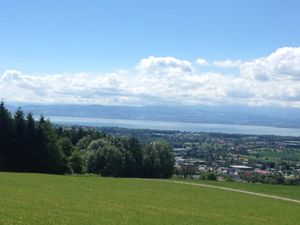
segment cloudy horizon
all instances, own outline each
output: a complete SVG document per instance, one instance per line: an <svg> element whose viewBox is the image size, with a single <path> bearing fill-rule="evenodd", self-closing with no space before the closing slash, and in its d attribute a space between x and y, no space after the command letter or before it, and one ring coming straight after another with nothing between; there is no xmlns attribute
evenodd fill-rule
<svg viewBox="0 0 300 225"><path fill-rule="evenodd" d="M251 60L233 59L227 59L215 61L210 61L202 57L195 60L194 62L173 57L159 57L151 56L141 59L132 69L115 70L110 73L90 72L47 74L29 74L13 69L6 70L1 76L0 80L1 100L9 102L51 104L55 103L66 104L91 104L114 105L160 105L165 104L190 105L213 104L221 105L239 104L253 106L269 106L300 107L300 47L284 47L277 49L268 55ZM236 67L237 73L231 70Z"/></svg>

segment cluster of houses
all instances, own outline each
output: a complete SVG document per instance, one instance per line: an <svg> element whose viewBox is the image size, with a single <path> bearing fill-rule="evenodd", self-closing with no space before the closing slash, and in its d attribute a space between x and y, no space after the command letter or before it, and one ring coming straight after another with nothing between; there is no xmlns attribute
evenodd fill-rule
<svg viewBox="0 0 300 225"><path fill-rule="evenodd" d="M186 158L177 155L175 158L175 165L176 171L185 171L189 176L196 177L201 176L201 174L211 172L217 174L217 179L221 181L224 180L224 177L229 177L233 180L238 181L242 180L244 177L256 175L261 175L265 176L273 174L280 174L287 179L300 178L300 168L290 168L287 170L281 167L275 168L266 167L261 164L256 164L251 166L247 165L249 161L244 161L240 164L229 164L227 160L217 160L211 163L207 163L206 161L200 159L190 158Z"/></svg>

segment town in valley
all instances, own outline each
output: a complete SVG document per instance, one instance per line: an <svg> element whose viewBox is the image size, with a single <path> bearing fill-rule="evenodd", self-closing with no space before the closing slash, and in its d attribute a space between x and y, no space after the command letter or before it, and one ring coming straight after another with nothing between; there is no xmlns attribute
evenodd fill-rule
<svg viewBox="0 0 300 225"><path fill-rule="evenodd" d="M300 137L280 136L274 136L268 135L264 136L256 135L225 134L219 133L186 132L180 131L163 131L117 128L100 128L107 133L122 136L136 136L141 142L148 143L157 140L164 140L168 142L172 145L175 156L175 175L188 179L209 179L223 181L241 181L257 183L286 184L300 184Z"/></svg>

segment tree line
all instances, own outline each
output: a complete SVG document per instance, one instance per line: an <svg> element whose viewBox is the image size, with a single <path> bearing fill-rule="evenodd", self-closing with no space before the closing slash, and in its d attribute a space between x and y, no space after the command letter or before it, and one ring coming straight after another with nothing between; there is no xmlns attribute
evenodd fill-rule
<svg viewBox="0 0 300 225"><path fill-rule="evenodd" d="M174 155L169 144L163 141L159 141L146 144L141 144L135 137L125 138L114 135L108 135L95 129L89 128L56 126L42 116L36 121L31 113L25 114L20 107L13 114L7 109L2 101L0 104L0 171L28 172L51 173L61 174L68 173L92 173L99 174L103 176L126 177L167 178L172 176L174 169Z"/></svg>

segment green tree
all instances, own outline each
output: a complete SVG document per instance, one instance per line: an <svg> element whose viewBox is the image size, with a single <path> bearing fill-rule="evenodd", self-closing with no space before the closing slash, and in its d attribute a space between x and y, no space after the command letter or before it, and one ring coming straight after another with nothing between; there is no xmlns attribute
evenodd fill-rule
<svg viewBox="0 0 300 225"><path fill-rule="evenodd" d="M64 155L62 151L57 142L58 142L58 137L57 137L54 129L49 121L45 121L43 117L41 117L39 122L38 124L38 128L37 132L38 136L39 143L38 141L39 152L37 166L39 172L52 173L63 173L66 169L66 167L64 159Z"/></svg>
<svg viewBox="0 0 300 225"><path fill-rule="evenodd" d="M25 148L27 149L26 154L25 161L26 159L26 170L29 171L35 171L36 167L35 166L37 158L38 152L37 143L37 139L36 130L35 121L32 114L30 113L28 113L26 117L26 141Z"/></svg>
<svg viewBox="0 0 300 225"><path fill-rule="evenodd" d="M105 166L106 162L106 157L105 153L103 149L104 147L109 145L109 142L105 139L101 138L103 139L98 139L91 142L87 148L87 153L86 153L88 161L88 172L90 173L101 174Z"/></svg>
<svg viewBox="0 0 300 225"><path fill-rule="evenodd" d="M118 177L122 176L123 162L123 155L119 148L118 148L115 146L105 146L103 149L104 154L105 158L105 163L104 167L101 172L101 175L106 176L111 176Z"/></svg>
<svg viewBox="0 0 300 225"><path fill-rule="evenodd" d="M153 149L153 145L152 144L148 144L144 146L143 151L143 176L146 177L159 177L160 175L159 170L160 172L160 164L158 152Z"/></svg>
<svg viewBox="0 0 300 225"><path fill-rule="evenodd" d="M175 162L174 155L172 149L169 144L163 141L159 141L151 144L149 144L144 147L143 154L143 169L144 175L145 177L149 177L168 178L172 176L174 172L174 160Z"/></svg>
<svg viewBox="0 0 300 225"><path fill-rule="evenodd" d="M71 172L74 173L78 173L78 174L86 172L85 171L85 160L83 154L78 150L74 150L68 158L68 166Z"/></svg>
<svg viewBox="0 0 300 225"><path fill-rule="evenodd" d="M14 140L13 151L11 151L12 154L9 160L12 166L12 170L15 171L22 171L26 170L26 165L25 167L26 161L26 154L28 149L26 149L26 140L27 136L26 131L26 125L24 116L24 112L19 108L18 108L14 115Z"/></svg>
<svg viewBox="0 0 300 225"><path fill-rule="evenodd" d="M126 153L126 161L129 161L125 164L133 164L129 170L129 176L141 176L142 174L142 170L143 156L141 144L139 142L136 138L132 136L132 137L129 138L128 143L128 149L129 153Z"/></svg>
<svg viewBox="0 0 300 225"><path fill-rule="evenodd" d="M58 144L61 149L66 157L70 157L74 149L74 147L71 142L69 138L63 137L58 140Z"/></svg>
<svg viewBox="0 0 300 225"><path fill-rule="evenodd" d="M13 134L13 121L12 117L10 113L6 108L3 102L1 102L0 105L0 170L9 170L12 166L10 163L10 157L14 157L11 153L12 149L13 142L12 144Z"/></svg>
<svg viewBox="0 0 300 225"><path fill-rule="evenodd" d="M83 137L76 143L76 147L80 150L82 151L87 150L87 149L89 145L93 140L91 136L92 135L88 135Z"/></svg>
<svg viewBox="0 0 300 225"><path fill-rule="evenodd" d="M160 142L154 143L153 146L154 148L158 153L160 165L160 169L161 177L166 178L168 178L172 176L174 172L174 165L175 159L174 154L171 147L167 142L161 141Z"/></svg>

